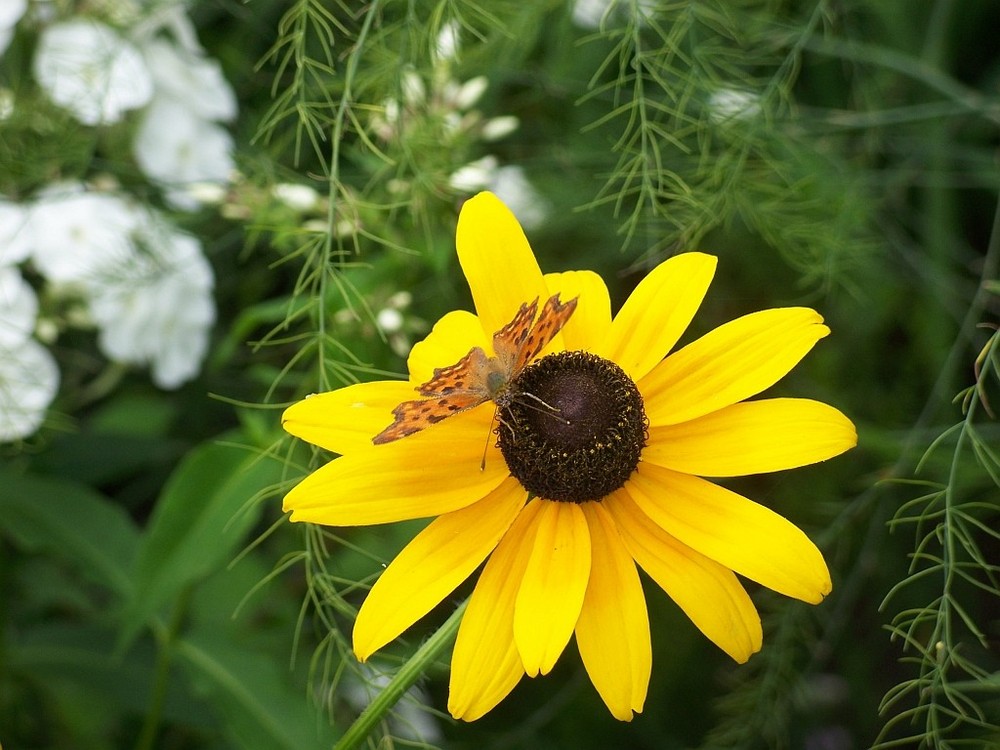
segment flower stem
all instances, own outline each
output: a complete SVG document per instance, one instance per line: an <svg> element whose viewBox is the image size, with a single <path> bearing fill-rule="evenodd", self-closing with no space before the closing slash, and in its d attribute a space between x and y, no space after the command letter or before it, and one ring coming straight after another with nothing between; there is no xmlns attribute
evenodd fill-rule
<svg viewBox="0 0 1000 750"><path fill-rule="evenodd" d="M445 623L429 638L420 647L400 669L386 686L370 703L334 746L333 750L350 750L362 742L383 717L426 671L428 667L446 647L452 644L467 603L467 599L459 605Z"/></svg>
<svg viewBox="0 0 1000 750"><path fill-rule="evenodd" d="M149 705L140 733L135 746L135 750L149 750L153 748L156 736L162 717L169 681L170 665L172 660L175 642L186 614L189 589L185 589L176 601L169 624L165 627L160 623L153 623L153 628L158 644L158 651L154 668L154 682Z"/></svg>

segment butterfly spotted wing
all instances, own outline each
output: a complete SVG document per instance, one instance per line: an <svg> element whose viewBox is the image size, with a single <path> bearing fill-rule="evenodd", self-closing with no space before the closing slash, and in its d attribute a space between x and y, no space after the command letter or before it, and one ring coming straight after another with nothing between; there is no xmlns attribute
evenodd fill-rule
<svg viewBox="0 0 1000 750"><path fill-rule="evenodd" d="M577 297L565 303L560 302L558 293L547 300L533 327L520 329L516 328L508 334L508 325L494 335L493 340L495 353L509 370L511 379L527 366L561 330L576 309ZM533 318L537 300L531 304Z"/></svg>
<svg viewBox="0 0 1000 750"><path fill-rule="evenodd" d="M546 346L565 324L576 308L577 299L562 304L555 294L546 303L536 322L537 298L530 303L523 303L511 321L493 335L495 356L489 357L481 347L475 347L457 363L443 368L435 368L433 377L416 390L425 398L402 402L393 409L394 422L372 439L375 444L388 443L419 431L448 417L475 407L489 400L504 400L509 384L526 365Z"/></svg>

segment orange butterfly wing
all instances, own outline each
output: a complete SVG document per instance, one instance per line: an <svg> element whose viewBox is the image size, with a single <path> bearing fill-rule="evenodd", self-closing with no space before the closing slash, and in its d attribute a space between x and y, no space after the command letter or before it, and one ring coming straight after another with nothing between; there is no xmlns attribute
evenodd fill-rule
<svg viewBox="0 0 1000 750"><path fill-rule="evenodd" d="M498 342L496 338L506 331L507 326L494 336L494 346L499 358L504 350L504 357L510 357L510 378L514 377L543 350L564 326L576 309L578 298L574 298L565 303L560 302L558 293L547 300L533 326L507 341ZM531 305L532 309L537 306L537 300Z"/></svg>
<svg viewBox="0 0 1000 750"><path fill-rule="evenodd" d="M426 398L402 402L393 409L394 422L373 438L373 444L383 444L411 435L448 417L475 407L489 400L499 400L509 383L552 339L562 328L576 309L577 298L561 304L558 293L548 299L536 321L538 299L522 304L512 320L492 336L496 357L489 357L477 346L455 364L442 368L436 368L431 379L417 388L418 393Z"/></svg>
<svg viewBox="0 0 1000 750"><path fill-rule="evenodd" d="M436 368L433 377L416 390L427 398L402 402L393 409L394 422L373 438L373 444L382 444L405 437L439 422L448 417L482 404L491 397L485 386L483 372L489 366L488 358L481 348L475 347L457 363L443 368Z"/></svg>

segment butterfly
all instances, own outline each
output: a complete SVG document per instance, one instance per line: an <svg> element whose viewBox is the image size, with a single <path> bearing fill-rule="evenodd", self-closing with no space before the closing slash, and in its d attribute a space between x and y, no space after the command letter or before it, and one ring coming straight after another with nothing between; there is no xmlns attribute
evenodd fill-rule
<svg viewBox="0 0 1000 750"><path fill-rule="evenodd" d="M510 407L515 397L510 384L526 366L554 337L563 327L576 309L578 297L562 304L557 293L547 300L536 320L539 298L529 303L522 303L513 319L493 335L494 356L488 356L481 347L475 347L455 364L434 370L433 377L415 390L425 398L402 402L393 409L394 421L371 440L375 444L385 444L413 434L446 418L473 408L491 400L501 409Z"/></svg>

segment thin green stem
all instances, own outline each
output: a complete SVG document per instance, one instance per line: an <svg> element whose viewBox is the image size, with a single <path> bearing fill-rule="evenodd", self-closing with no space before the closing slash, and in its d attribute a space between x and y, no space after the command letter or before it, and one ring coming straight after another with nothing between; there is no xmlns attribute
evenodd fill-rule
<svg viewBox="0 0 1000 750"><path fill-rule="evenodd" d="M367 7L362 25L355 40L345 68L343 87L330 134L331 152L327 175L329 187L327 203L327 224L329 228L323 239L322 258L318 270L314 299L317 309L317 328L319 379L323 391L331 386L327 380L326 359L326 329L325 310L328 288L328 270L334 273L337 266L335 259L336 252L334 230L337 224L343 189L340 180L341 143L344 138L347 126L345 120L353 103L355 82L360 60L366 48L366 42L380 12L380 2L375 0Z"/></svg>
<svg viewBox="0 0 1000 750"><path fill-rule="evenodd" d="M175 643L186 613L190 589L185 588L176 600L170 621L165 628L160 622L153 623L153 629L158 645L158 651L154 668L154 681L148 707L141 730L135 745L135 750L152 750L162 718L169 681L170 666L172 661Z"/></svg>
<svg viewBox="0 0 1000 750"><path fill-rule="evenodd" d="M459 605L448 619L414 654L400 669L384 689L373 700L334 746L333 750L350 750L358 746L371 732L387 713L427 670L430 665L453 640L456 634L467 604L467 600Z"/></svg>

